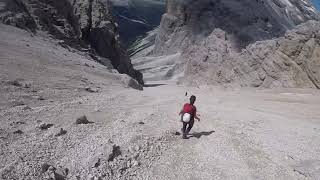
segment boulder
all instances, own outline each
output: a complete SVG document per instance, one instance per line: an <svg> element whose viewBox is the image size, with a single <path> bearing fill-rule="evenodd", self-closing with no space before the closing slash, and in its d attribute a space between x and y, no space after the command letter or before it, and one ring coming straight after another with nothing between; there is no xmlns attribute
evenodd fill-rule
<svg viewBox="0 0 320 180"><path fill-rule="evenodd" d="M61 136L66 134L68 132L62 128L60 128L60 129L55 136Z"/></svg>
<svg viewBox="0 0 320 180"><path fill-rule="evenodd" d="M86 91L92 93L96 93L100 91L96 88L90 87L86 87L85 89Z"/></svg>
<svg viewBox="0 0 320 180"><path fill-rule="evenodd" d="M54 125L52 124L51 124L44 123L40 124L39 128L42 130L46 130L52 127Z"/></svg>
<svg viewBox="0 0 320 180"><path fill-rule="evenodd" d="M89 121L86 116L82 116L76 119L76 124L86 124L93 123Z"/></svg>
<svg viewBox="0 0 320 180"><path fill-rule="evenodd" d="M113 145L112 152L109 154L108 159L109 162L114 160L114 159L122 154L120 147L120 146Z"/></svg>
<svg viewBox="0 0 320 180"><path fill-rule="evenodd" d="M121 81L125 86L127 88L132 88L137 90L141 90L141 91L143 90L143 86L140 84L134 79L127 75L123 74L122 76L121 74Z"/></svg>

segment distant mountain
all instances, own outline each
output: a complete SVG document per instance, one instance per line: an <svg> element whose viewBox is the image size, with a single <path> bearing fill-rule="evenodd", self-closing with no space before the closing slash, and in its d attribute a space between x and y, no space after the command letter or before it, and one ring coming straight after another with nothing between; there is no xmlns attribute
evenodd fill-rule
<svg viewBox="0 0 320 180"><path fill-rule="evenodd" d="M139 38L146 35L150 31L159 25L161 20L161 16L165 13L165 0L110 0L113 4L113 15L115 16L116 20L119 25L119 29L120 39L124 47L128 48Z"/></svg>

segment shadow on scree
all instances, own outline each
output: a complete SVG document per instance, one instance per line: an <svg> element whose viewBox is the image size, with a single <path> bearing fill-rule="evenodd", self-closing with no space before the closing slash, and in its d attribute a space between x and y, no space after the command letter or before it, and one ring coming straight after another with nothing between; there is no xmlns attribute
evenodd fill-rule
<svg viewBox="0 0 320 180"><path fill-rule="evenodd" d="M199 139L200 138L203 136L209 136L216 131L211 131L205 132L206 131L202 132L197 133L197 132L190 134L192 136L188 137L190 138L194 137Z"/></svg>
<svg viewBox="0 0 320 180"><path fill-rule="evenodd" d="M167 84L144 84L143 88L144 87L156 87L165 85Z"/></svg>

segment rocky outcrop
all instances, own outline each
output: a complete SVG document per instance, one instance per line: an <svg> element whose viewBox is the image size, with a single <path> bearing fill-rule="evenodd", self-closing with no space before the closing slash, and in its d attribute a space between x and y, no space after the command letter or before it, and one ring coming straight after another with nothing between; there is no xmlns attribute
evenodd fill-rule
<svg viewBox="0 0 320 180"><path fill-rule="evenodd" d="M214 30L208 37L208 38L198 45L189 47L181 58L185 60L186 66L184 82L198 85L209 84L232 86L272 87L301 87L320 88L320 22L316 21L311 21L301 25L296 28L287 32L283 37L271 40L261 41L251 44L240 52L232 46L232 42L227 39L226 33L220 29Z"/></svg>
<svg viewBox="0 0 320 180"><path fill-rule="evenodd" d="M125 86L127 88L132 88L137 90L141 90L141 91L143 90L143 86L140 84L138 82L127 75L122 75L121 80L121 81Z"/></svg>
<svg viewBox="0 0 320 180"><path fill-rule="evenodd" d="M13 25L17 27L30 30L34 32L36 29L36 24L34 20L29 13L28 14L27 8L24 3L19 0L1 0L0 3L0 21L6 24Z"/></svg>
<svg viewBox="0 0 320 180"><path fill-rule="evenodd" d="M154 48L155 39L157 35L158 31L158 28L148 32L146 36L139 38L134 42L128 50L129 53L132 58L140 57L144 57L152 54L152 52Z"/></svg>
<svg viewBox="0 0 320 180"><path fill-rule="evenodd" d="M125 50L121 47L118 33L117 26L113 19L110 8L110 4L101 2L100 0L61 0L57 1L49 0L0 0L0 18L3 23L16 26L25 29L33 31L46 31L55 38L63 40L67 44L78 49L87 50L92 55L97 54L108 59L100 58L96 58L101 64L108 64L110 59L114 67L121 73L125 73L136 79L141 83L143 82L141 73L133 69L130 59Z"/></svg>
<svg viewBox="0 0 320 180"><path fill-rule="evenodd" d="M282 36L287 30L310 19L320 19L318 13L308 0L258 0L254 1L250 0L243 0L239 1L235 0L226 1L216 0L203 0L199 1L187 0L167 0L167 13L163 16L155 46L154 54L161 54L174 53L191 45L191 44L199 42L209 36L214 29L219 28L226 32L227 38L233 42L240 50L249 44L257 41L269 39Z"/></svg>

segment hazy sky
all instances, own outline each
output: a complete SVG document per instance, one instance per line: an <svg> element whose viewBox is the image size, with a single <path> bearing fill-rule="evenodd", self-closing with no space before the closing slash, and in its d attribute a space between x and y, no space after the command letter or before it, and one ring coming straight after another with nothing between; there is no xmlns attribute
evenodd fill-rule
<svg viewBox="0 0 320 180"><path fill-rule="evenodd" d="M312 0L317 8L319 11L320 9L320 0Z"/></svg>

